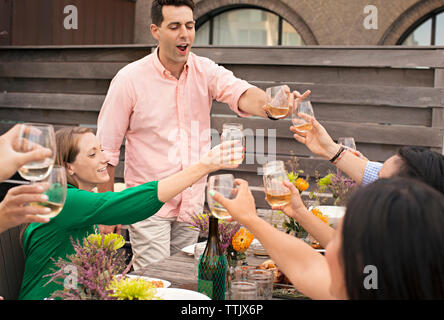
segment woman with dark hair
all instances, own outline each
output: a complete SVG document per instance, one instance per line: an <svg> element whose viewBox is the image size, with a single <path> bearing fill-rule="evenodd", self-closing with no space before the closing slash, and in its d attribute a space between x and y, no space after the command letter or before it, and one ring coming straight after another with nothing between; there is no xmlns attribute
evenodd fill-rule
<svg viewBox="0 0 444 320"><path fill-rule="evenodd" d="M229 200L214 191L210 192L216 200L224 206L233 218L250 230L261 243L279 268L290 280L295 287L307 296L314 299L444 299L444 196L433 188L419 181L406 178L397 177L390 179L382 179L359 190L351 197L346 213L333 239L328 245L324 256L302 240L278 230L257 216L254 199L245 180L236 179L239 189L235 199ZM291 182L285 185L292 191L292 202L282 210L306 210L298 191Z"/></svg>
<svg viewBox="0 0 444 320"><path fill-rule="evenodd" d="M149 182L117 192L95 193L91 191L97 184L107 182L110 178L107 171L107 167L109 159L102 150L99 140L89 128L73 127L60 129L56 133L57 154L55 163L66 168L68 184L66 201L61 212L47 223L31 223L25 230L23 234L23 246L26 259L23 279L19 299L41 299L49 297L52 292L61 289L60 285L53 283L46 285L47 279L42 277L51 273L54 264L51 258L56 259L74 253L71 238L75 241L80 240L95 232L97 224L107 225L124 224L131 224L145 219L153 215L169 200L211 172L224 168L234 168L239 165L232 164L232 160L239 160L243 157L241 144L236 142L227 142L215 147L205 154L201 156L198 162L164 179Z"/></svg>

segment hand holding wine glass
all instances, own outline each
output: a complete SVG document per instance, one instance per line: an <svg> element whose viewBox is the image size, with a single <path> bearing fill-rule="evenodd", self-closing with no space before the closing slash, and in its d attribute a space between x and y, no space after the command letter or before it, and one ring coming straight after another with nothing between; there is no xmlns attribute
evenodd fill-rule
<svg viewBox="0 0 444 320"><path fill-rule="evenodd" d="M285 205L291 201L291 191L282 183L285 181L289 182L288 176L286 171L284 165L283 161L268 161L263 167L263 176L264 186L266 197L266 201L272 206L281 205Z"/></svg>
<svg viewBox="0 0 444 320"><path fill-rule="evenodd" d="M20 135L23 130L30 130L21 124L16 125L0 137L0 154L2 155L0 158L0 181L7 179L13 175L18 169L27 163L35 161L41 161L53 155L52 150L36 145L32 148L30 148L25 151L20 150Z"/></svg>
<svg viewBox="0 0 444 320"><path fill-rule="evenodd" d="M240 159L231 161L232 164L241 164L243 160L244 155L245 143L245 139L243 131L243 128L242 124L236 123L226 123L224 124L223 125L223 130L221 136L221 142L234 141L240 141L242 148L243 148L242 153L242 158Z"/></svg>
<svg viewBox="0 0 444 320"><path fill-rule="evenodd" d="M289 86L283 85L281 86L270 87L266 89L267 100L266 109L267 113L272 117L276 119L280 119L284 118L288 115L289 111L289 103L290 91Z"/></svg>

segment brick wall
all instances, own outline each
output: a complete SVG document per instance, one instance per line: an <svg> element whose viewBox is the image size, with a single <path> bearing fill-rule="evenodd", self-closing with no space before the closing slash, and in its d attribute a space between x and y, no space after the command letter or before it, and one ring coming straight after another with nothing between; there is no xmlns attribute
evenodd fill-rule
<svg viewBox="0 0 444 320"><path fill-rule="evenodd" d="M256 5L273 11L282 16L297 29L307 44L334 45L362 45L395 44L401 35L418 19L437 8L444 7L444 0L195 0L196 6L196 19L215 9L232 4L245 4ZM135 43L155 43L149 31L150 17L150 5L152 0L138 0L136 7ZM378 11L378 30L366 29L364 25L364 19L368 14L364 14L364 8L368 5L375 5Z"/></svg>

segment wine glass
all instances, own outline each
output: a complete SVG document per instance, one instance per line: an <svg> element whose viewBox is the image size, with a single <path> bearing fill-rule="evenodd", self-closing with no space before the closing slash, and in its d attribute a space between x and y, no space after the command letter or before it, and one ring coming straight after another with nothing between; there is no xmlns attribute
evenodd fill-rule
<svg viewBox="0 0 444 320"><path fill-rule="evenodd" d="M289 189L284 186L283 182L285 181L289 182L289 178L285 169L283 161L268 161L263 167L263 178L266 197L266 201L272 206L279 206L288 204L291 200L291 193Z"/></svg>
<svg viewBox="0 0 444 320"><path fill-rule="evenodd" d="M212 190L219 192L223 196L228 199L234 199L236 195L236 187L234 181L234 176L231 174L222 174L220 175L214 175L209 177L207 189L207 199L210 210L213 216L219 219L227 219L231 217L228 212L220 203L216 202L213 198L209 193Z"/></svg>
<svg viewBox="0 0 444 320"><path fill-rule="evenodd" d="M232 141L236 141L240 140L242 144L242 145L245 149L245 138L243 132L243 128L242 124L236 123L225 123L227 124L223 124L223 128L221 136L221 142ZM243 159L236 161L232 160L232 164L241 164L243 160Z"/></svg>
<svg viewBox="0 0 444 320"><path fill-rule="evenodd" d="M48 200L43 202L32 202L28 205L35 207L42 207L51 209L49 213L37 216L43 217L52 218L58 215L62 209L64 205L66 197L67 186L66 171L64 167L60 166L54 166L46 178L40 182L48 183L49 187L43 194L47 195Z"/></svg>
<svg viewBox="0 0 444 320"><path fill-rule="evenodd" d="M300 132L304 132L308 131L312 129L312 123L301 117L297 114L300 113L305 114L314 117L314 114L312 106L310 101L304 100L306 101L299 101L296 99L294 103L294 106L292 116L292 122L295 129Z"/></svg>
<svg viewBox="0 0 444 320"><path fill-rule="evenodd" d="M27 123L22 126L19 136L18 147L19 152L28 152L37 148L42 147L52 150L52 155L40 161L36 161L28 163L20 167L18 171L21 177L32 182L43 180L47 177L53 168L56 152L56 146L54 129L52 125L32 123Z"/></svg>
<svg viewBox="0 0 444 320"><path fill-rule="evenodd" d="M338 138L338 144L342 145L349 148L353 150L356 150L356 146L355 141L353 137L342 137Z"/></svg>
<svg viewBox="0 0 444 320"><path fill-rule="evenodd" d="M288 97L285 91L285 86L276 86L274 87L266 88L267 102L268 111L271 116L277 119L285 118L289 111Z"/></svg>

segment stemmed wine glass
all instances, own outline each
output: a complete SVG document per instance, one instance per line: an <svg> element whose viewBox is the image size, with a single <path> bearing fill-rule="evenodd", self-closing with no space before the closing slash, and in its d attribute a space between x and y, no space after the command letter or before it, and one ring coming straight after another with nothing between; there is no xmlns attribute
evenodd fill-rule
<svg viewBox="0 0 444 320"><path fill-rule="evenodd" d="M351 149L354 151L356 151L356 146L355 141L353 137L339 137L338 140L338 144L342 145Z"/></svg>

